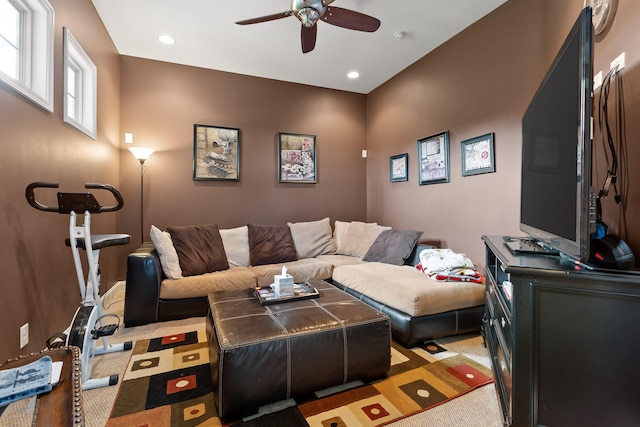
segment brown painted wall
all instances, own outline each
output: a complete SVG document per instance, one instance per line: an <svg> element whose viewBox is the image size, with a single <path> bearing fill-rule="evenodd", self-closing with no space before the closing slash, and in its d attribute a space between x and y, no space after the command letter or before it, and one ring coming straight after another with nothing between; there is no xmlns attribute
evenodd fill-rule
<svg viewBox="0 0 640 427"><path fill-rule="evenodd" d="M144 238L148 239L150 224L163 228L170 225L214 223L223 228L235 227L249 223L284 224L288 221L314 220L329 216L333 220L364 220L366 216L365 191L366 182L365 159L361 159L361 150L365 148L366 128L366 97L362 95L130 57L122 57L122 91L121 130L134 133L134 145L149 146L157 150L146 164L145 178ZM195 123L240 128L241 165L239 182L193 181L193 127ZM316 135L317 155L317 184L277 183L277 132L290 132ZM137 162L122 142L121 147L121 186L127 199L133 201L119 218L120 229L132 234L136 242L140 242L140 182Z"/></svg>
<svg viewBox="0 0 640 427"><path fill-rule="evenodd" d="M0 159L0 232L4 239L0 248L2 309L0 313L0 360L42 348L46 337L67 327L79 300L70 252L62 243L67 234L68 217L35 211L24 202L24 186L35 180L59 181L63 188L81 190L84 182L104 182L119 186L126 200L125 208L118 214L105 214L93 219L94 232L128 232L134 237L130 245L105 250L101 256L104 290L123 277L127 255L139 242L139 167L122 140L124 132L134 132L134 145L151 146L157 150L148 162L145 174L145 240L150 225L216 223L226 228L251 222L273 224L330 217L334 220L369 220L396 227L425 230L424 239L440 240L444 246L468 253L475 262L484 264L481 234L518 234L521 125L523 112L583 4L583 0L512 0L367 96L127 57L118 56L91 3L75 0L50 0L56 11L55 73L55 114L48 113L5 88L0 89L0 140L4 152ZM615 22L607 34L597 40L595 51L596 71L603 68L622 51L626 51L626 67L623 71L629 166L638 158L640 99L637 88L640 84L640 29L636 24L640 6L635 0L619 0ZM62 28L68 26L98 67L98 141L94 141L62 122ZM241 128L241 182L193 182L192 178L193 123L200 123ZM276 183L276 133L281 131L317 134L319 183L312 185ZM451 183L422 186L417 185L417 139L448 129L451 137ZM497 173L468 177L461 177L460 141L495 131ZM409 182L389 184L389 156L409 152ZM605 219L617 233L621 229L620 208L609 198L605 203ZM640 186L629 187L627 218L638 217ZM28 321L31 326L31 346L19 351L19 327ZM640 224L629 224L628 243L640 255ZM638 182L637 169L629 171L629 182ZM362 148L370 150L366 160L359 157ZM597 187L603 176L600 170Z"/></svg>
<svg viewBox="0 0 640 427"><path fill-rule="evenodd" d="M52 181L60 183L60 188L69 191L83 191L85 182L103 182L118 186L119 180L119 164L118 147L120 96L119 56L91 3L83 0L49 0L55 10L55 104L53 113L47 112L4 86L0 87L0 144L2 148L0 159L0 233L3 237L0 252L2 279L0 283L1 306L0 315L0 361L19 354L41 350L50 334L66 329L81 300L70 249L63 244L68 235L69 216L36 211L27 204L24 195L26 184L35 181ZM62 35L64 26L68 27L98 68L98 139L93 140L62 121ZM100 259L103 270L103 292L116 281L117 265L116 252L106 249ZM100 233L115 232L116 214L102 214L92 218L92 231ZM25 349L19 350L19 327L28 322L30 326L30 343ZM49 203L56 204L55 191L41 195L50 195Z"/></svg>
<svg viewBox="0 0 640 427"><path fill-rule="evenodd" d="M521 118L533 95L583 6L582 0L560 2L553 0L511 0L504 5L398 75L367 96L367 146L369 153L367 168L367 219L391 226L424 230L426 239L441 241L442 245L467 254L482 268L484 261L484 251L481 236L485 234L521 235L519 227L521 140ZM615 20L608 33L595 39L595 69L609 71L608 63L626 50L626 68L622 71L627 124L628 157L631 168L628 182L638 182L637 168L633 169L633 160L640 156L636 142L640 133L640 124L632 118L640 116L640 97L636 89L640 75L638 68L640 29L637 25L640 5L632 0L620 0ZM417 140L444 130L450 131L451 183L418 186ZM496 173L465 177L461 175L461 141L490 132L495 132ZM611 225L612 232L623 235L636 254L640 254L640 225L628 220L628 234L620 230L620 206L613 203L612 196L604 201L604 220ZM409 152L409 182L390 184L389 179L389 156ZM627 196L627 219L638 217L640 188L632 185ZM604 178L602 143L596 139L597 170L594 174L594 186L599 189Z"/></svg>
<svg viewBox="0 0 640 427"><path fill-rule="evenodd" d="M369 151L367 209L368 219L386 225L424 230L424 236L430 240L440 240L443 247L466 253L475 263L484 264L484 257L481 236L485 234L518 234L521 116L537 86L540 75L542 42L539 30L543 11L540 2L512 0L481 21L475 24L368 95L368 147ZM450 135L450 182L419 186L417 140L447 130ZM462 177L460 141L485 134L495 132L495 155L496 173ZM409 182L389 183L389 156L405 152L409 154Z"/></svg>

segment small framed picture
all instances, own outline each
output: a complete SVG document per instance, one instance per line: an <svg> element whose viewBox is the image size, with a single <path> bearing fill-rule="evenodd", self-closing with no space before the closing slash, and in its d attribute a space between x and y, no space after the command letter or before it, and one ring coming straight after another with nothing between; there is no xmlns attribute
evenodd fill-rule
<svg viewBox="0 0 640 427"><path fill-rule="evenodd" d="M207 125L199 124L194 124L194 157L193 180L214 180L239 181L240 175L240 140L239 129Z"/></svg>
<svg viewBox="0 0 640 427"><path fill-rule="evenodd" d="M418 140L419 183L421 185L441 183L447 183L450 179L449 150L449 132L445 131L440 133Z"/></svg>
<svg viewBox="0 0 640 427"><path fill-rule="evenodd" d="M316 135L284 133L278 133L278 182L285 183L317 183L316 162Z"/></svg>
<svg viewBox="0 0 640 427"><path fill-rule="evenodd" d="M397 182L408 181L408 153L392 156L390 158L390 182Z"/></svg>
<svg viewBox="0 0 640 427"><path fill-rule="evenodd" d="M494 133L484 135L467 140L461 142L462 170L462 176L467 176L495 172L494 145Z"/></svg>

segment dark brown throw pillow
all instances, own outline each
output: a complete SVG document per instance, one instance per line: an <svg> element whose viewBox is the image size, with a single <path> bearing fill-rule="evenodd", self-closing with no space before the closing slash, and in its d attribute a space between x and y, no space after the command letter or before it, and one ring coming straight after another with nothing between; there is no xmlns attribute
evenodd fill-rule
<svg viewBox="0 0 640 427"><path fill-rule="evenodd" d="M248 224L248 236L250 252L250 261L252 266L283 263L297 260L297 253L290 229L287 225L281 226L257 225Z"/></svg>
<svg viewBox="0 0 640 427"><path fill-rule="evenodd" d="M214 224L208 224L196 226L171 226L167 228L178 256L179 263L182 270L183 276L191 276L228 269L229 266L221 237L219 231L218 226Z"/></svg>
<svg viewBox="0 0 640 427"><path fill-rule="evenodd" d="M363 258L364 261L375 262L380 262L398 265L403 265L413 250L423 233L422 231L406 230L385 230L380 233Z"/></svg>

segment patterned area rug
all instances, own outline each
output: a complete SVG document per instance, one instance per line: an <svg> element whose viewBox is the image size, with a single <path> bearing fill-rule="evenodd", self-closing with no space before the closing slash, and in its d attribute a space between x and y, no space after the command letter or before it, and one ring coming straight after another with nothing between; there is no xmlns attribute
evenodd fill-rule
<svg viewBox="0 0 640 427"><path fill-rule="evenodd" d="M107 427L129 427L133 426L164 427L175 426L196 427L221 426L214 404L210 371L208 350L205 330L191 332L136 342L129 363L123 376L118 394Z"/></svg>
<svg viewBox="0 0 640 427"><path fill-rule="evenodd" d="M223 424L217 416L214 405L205 330L137 342L125 373L107 427L136 426L162 427L169 426L240 426L244 427L263 426L282 426L341 427L380 426L436 406L492 382L490 369L433 342L409 350L395 343L392 349L392 366L387 378L368 384L356 382L266 406L254 417Z"/></svg>

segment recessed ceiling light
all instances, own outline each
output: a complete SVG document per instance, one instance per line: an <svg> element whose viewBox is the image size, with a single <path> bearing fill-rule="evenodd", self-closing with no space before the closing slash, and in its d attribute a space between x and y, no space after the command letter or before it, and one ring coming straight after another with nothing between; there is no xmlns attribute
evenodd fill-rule
<svg viewBox="0 0 640 427"><path fill-rule="evenodd" d="M399 31L394 34L394 38L396 41L400 41L404 39L407 35L408 34L404 31Z"/></svg>
<svg viewBox="0 0 640 427"><path fill-rule="evenodd" d="M353 79L357 79L359 77L359 73L356 71L352 71L347 74L348 78Z"/></svg>
<svg viewBox="0 0 640 427"><path fill-rule="evenodd" d="M167 35L162 35L158 38L160 42L170 45L175 43L175 41L171 36Z"/></svg>

